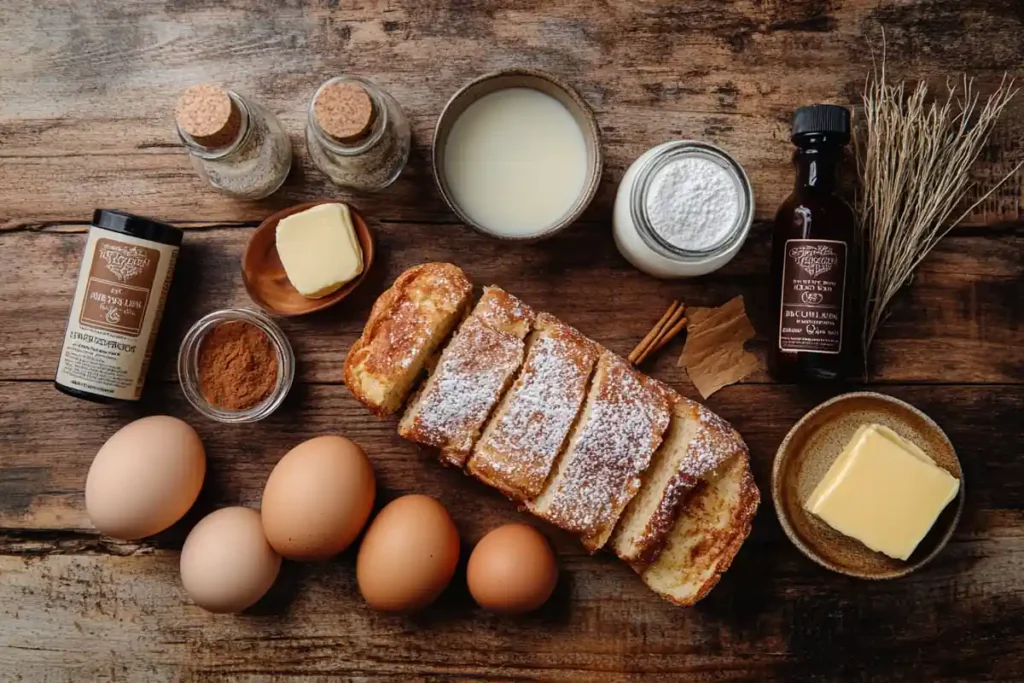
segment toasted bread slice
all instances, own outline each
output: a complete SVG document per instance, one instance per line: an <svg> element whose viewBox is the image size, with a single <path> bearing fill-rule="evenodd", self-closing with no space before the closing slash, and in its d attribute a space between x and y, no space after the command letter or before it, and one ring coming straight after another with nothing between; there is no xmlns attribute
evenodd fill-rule
<svg viewBox="0 0 1024 683"><path fill-rule="evenodd" d="M627 362L605 350L599 360L585 406L573 431L567 448L541 494L526 505L531 511L561 528L580 534L585 547L593 552L603 547L610 536L621 513L640 488L641 478L669 423L671 407L670 390L654 380L635 371Z"/></svg>
<svg viewBox="0 0 1024 683"><path fill-rule="evenodd" d="M662 444L645 473L640 491L632 500L620 519L610 545L619 557L633 565L644 566L654 561L676 519L682 502L701 480L705 479L725 461L736 455L747 452L746 444L735 430L717 415L699 403L683 398L675 404L669 429Z"/></svg>
<svg viewBox="0 0 1024 683"><path fill-rule="evenodd" d="M650 588L668 600L682 606L692 605L705 596L718 582L722 573L726 571L750 531L752 520L761 498L751 473L747 453L739 453L728 460L704 482L700 484L684 504L660 554L651 565L641 570L642 579Z"/></svg>
<svg viewBox="0 0 1024 683"><path fill-rule="evenodd" d="M375 304L362 334L349 351L344 366L345 383L358 400L379 416L392 414L402 406L419 374L437 348L463 317L472 298L472 284L463 271L454 265L445 263L427 263L404 271Z"/></svg>
<svg viewBox="0 0 1024 683"><path fill-rule="evenodd" d="M493 287L486 289L481 300L444 350L437 365L421 389L411 401L399 425L399 435L418 443L439 448L444 463L460 467L464 465L488 418L511 383L524 358L524 338L529 332L535 315L530 308L502 290Z"/></svg>
<svg viewBox="0 0 1024 683"><path fill-rule="evenodd" d="M527 355L520 374L495 411L466 466L467 472L516 500L529 500L540 494L556 459L568 440L570 431L586 397L588 382L601 351L600 347L569 326L545 313L538 313L534 331L527 340Z"/></svg>

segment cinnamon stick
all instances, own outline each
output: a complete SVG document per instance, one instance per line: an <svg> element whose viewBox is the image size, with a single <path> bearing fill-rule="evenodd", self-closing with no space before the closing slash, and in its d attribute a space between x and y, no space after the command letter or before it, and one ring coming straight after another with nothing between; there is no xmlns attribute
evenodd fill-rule
<svg viewBox="0 0 1024 683"><path fill-rule="evenodd" d="M685 306L681 306L665 325L662 331L639 357L636 362L637 365L641 364L651 355L660 349L679 333L686 324L686 319L683 315L685 310Z"/></svg>
<svg viewBox="0 0 1024 683"><path fill-rule="evenodd" d="M628 362L636 364L638 359L647 351L649 346L655 341L678 309L680 305L679 301L675 299L655 326L647 334L628 356Z"/></svg>

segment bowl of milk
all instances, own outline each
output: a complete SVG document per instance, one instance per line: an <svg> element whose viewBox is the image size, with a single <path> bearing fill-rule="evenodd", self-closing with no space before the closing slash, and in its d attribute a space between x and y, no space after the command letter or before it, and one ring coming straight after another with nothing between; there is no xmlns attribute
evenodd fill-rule
<svg viewBox="0 0 1024 683"><path fill-rule="evenodd" d="M589 205L598 188L602 170L600 134L594 113L576 91L550 74L528 69L511 69L484 75L465 86L448 101L436 125L433 142L433 172L441 194L460 220L483 233L505 240L534 241L549 237L572 224Z"/></svg>

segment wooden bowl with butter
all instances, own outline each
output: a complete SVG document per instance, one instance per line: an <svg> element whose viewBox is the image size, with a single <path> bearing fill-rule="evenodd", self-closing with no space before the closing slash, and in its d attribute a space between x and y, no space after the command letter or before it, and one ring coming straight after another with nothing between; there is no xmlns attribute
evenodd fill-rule
<svg viewBox="0 0 1024 683"><path fill-rule="evenodd" d="M365 220L356 209L347 204L356 236L362 255L362 269L356 277L323 297L311 298L300 293L288 278L277 247L277 229L280 222L284 219L317 206L328 204L343 204L336 201L318 201L296 205L271 215L260 224L250 239L242 260L242 272L244 285L252 301L272 315L288 317L303 315L322 310L338 303L358 287L365 278L374 261L374 240Z"/></svg>
<svg viewBox="0 0 1024 683"><path fill-rule="evenodd" d="M778 519L788 537L804 555L827 569L858 578L877 580L902 577L926 565L943 549L953 535L963 510L965 493L963 473L954 447L940 427L920 410L891 396L872 392L857 392L838 396L819 405L797 422L784 439L777 452L772 471L772 495ZM935 465L959 481L959 489L906 560L896 559L871 549L859 541L836 530L806 507L820 483L863 425L876 425L892 431L895 437L918 447Z"/></svg>

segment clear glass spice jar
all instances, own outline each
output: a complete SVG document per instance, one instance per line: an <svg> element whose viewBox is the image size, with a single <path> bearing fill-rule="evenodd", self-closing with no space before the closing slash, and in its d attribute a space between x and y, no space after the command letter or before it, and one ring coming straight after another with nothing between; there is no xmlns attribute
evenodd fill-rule
<svg viewBox="0 0 1024 683"><path fill-rule="evenodd" d="M411 144L410 125L398 102L387 92L368 80L353 76L340 76L328 80L319 87L309 104L306 137L309 155L314 164L339 187L362 191L376 191L391 185L400 175L408 160Z"/></svg>
<svg viewBox="0 0 1024 683"><path fill-rule="evenodd" d="M186 334L179 350L177 367L180 384L187 400L198 412L211 419L225 423L250 423L264 419L277 410L285 399L294 381L296 362L293 350L285 334L275 322L260 312L242 308L230 308L211 312L195 323ZM230 323L246 323L253 326L265 334L273 347L276 361L276 378L273 388L263 400L253 406L240 410L228 410L212 404L204 394L200 370L200 356L204 340L216 327Z"/></svg>
<svg viewBox="0 0 1024 683"><path fill-rule="evenodd" d="M174 111L178 135L189 153L194 168L203 180L212 187L230 196L242 199L262 199L280 188L291 170L292 150L288 135L275 115L263 106L232 91L208 84L191 87L180 98Z"/></svg>

